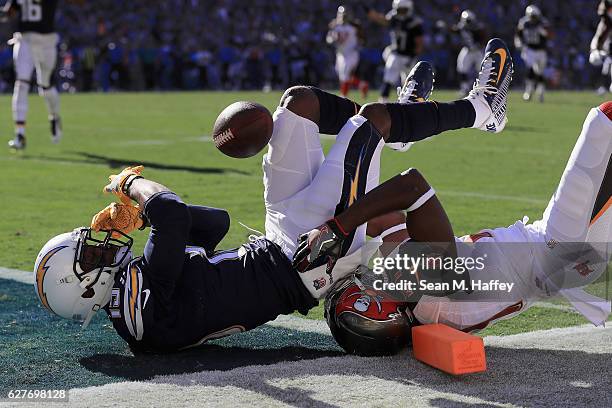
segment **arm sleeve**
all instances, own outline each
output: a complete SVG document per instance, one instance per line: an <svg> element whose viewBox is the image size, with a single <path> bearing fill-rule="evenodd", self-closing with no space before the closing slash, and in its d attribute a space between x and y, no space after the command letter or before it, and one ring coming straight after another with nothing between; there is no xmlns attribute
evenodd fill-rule
<svg viewBox="0 0 612 408"><path fill-rule="evenodd" d="M147 200L144 206L144 212L151 225L151 232L144 249L144 258L150 278L162 284L168 290L173 290L174 284L181 276L183 268L186 247L191 227L191 214L186 204L182 202L178 196L171 192L162 192L154 195Z"/></svg>
<svg viewBox="0 0 612 408"><path fill-rule="evenodd" d="M187 244L202 247L208 252L212 252L225 236L229 230L230 222L229 214L225 210L203 206L187 205L192 221Z"/></svg>

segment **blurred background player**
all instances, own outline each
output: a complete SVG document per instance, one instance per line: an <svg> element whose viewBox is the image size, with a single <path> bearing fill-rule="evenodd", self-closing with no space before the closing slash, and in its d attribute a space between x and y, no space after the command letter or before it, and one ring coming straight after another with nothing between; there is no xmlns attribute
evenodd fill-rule
<svg viewBox="0 0 612 408"><path fill-rule="evenodd" d="M15 127L15 138L7 143L11 149L20 150L26 148L25 128L28 105L28 95L31 84L32 72L36 70L36 78L39 94L44 97L48 109L51 128L52 143L58 143L62 136L59 110L60 106L58 90L51 85L57 59L57 46L59 38L54 28L54 21L58 0L8 0L2 10L5 15L16 18L16 28L12 38L9 42L13 47L13 57L16 76L12 101L12 110Z"/></svg>
<svg viewBox="0 0 612 408"><path fill-rule="evenodd" d="M461 14L460 20L457 25L453 27L453 31L458 32L461 36L463 46L460 51L457 60L457 70L460 80L460 93L464 96L468 94L471 88L471 84L470 80L479 70L483 55L482 51L486 38L482 25L478 20L476 14L470 10L464 10Z"/></svg>
<svg viewBox="0 0 612 408"><path fill-rule="evenodd" d="M592 65L602 67L602 74L604 78L604 82L598 89L598 94L604 94L606 90L608 78L610 78L609 90L612 92L612 59L611 55L612 47L612 0L602 0L598 6L598 11L599 22L594 36L590 45L591 50L589 60Z"/></svg>
<svg viewBox="0 0 612 408"><path fill-rule="evenodd" d="M359 62L359 50L362 37L361 27L358 21L353 19L347 6L342 5L338 7L336 18L329 23L329 30L326 39L328 44L334 45L336 49L336 63L335 68L339 78L341 94L346 97L351 87L358 87L361 92L363 97L366 98L369 86L368 82L360 79L357 74Z"/></svg>
<svg viewBox="0 0 612 408"><path fill-rule="evenodd" d="M526 9L525 16L520 19L518 23L515 39L515 44L516 48L521 50L521 57L528 70L527 77L525 83L525 91L522 98L527 101L531 100L534 89L537 94L540 102L544 101L545 82L544 73L547 63L547 42L550 35L548 23L537 6L533 5L529 5Z"/></svg>
<svg viewBox="0 0 612 408"><path fill-rule="evenodd" d="M368 17L373 21L381 25L389 27L389 31L391 43L383 52L383 58L385 62L385 67L380 101L387 102L391 88L396 86L403 81L412 67L418 60L418 55L423 51L423 39L424 31L422 21L419 17L414 15L414 6L412 0L393 0L392 9L385 15L374 10L368 10Z"/></svg>

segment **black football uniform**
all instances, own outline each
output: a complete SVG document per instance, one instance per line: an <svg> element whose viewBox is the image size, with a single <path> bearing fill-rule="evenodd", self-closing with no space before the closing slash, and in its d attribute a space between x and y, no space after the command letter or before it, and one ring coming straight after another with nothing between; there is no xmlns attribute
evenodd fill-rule
<svg viewBox="0 0 612 408"><path fill-rule="evenodd" d="M44 34L53 33L55 30L54 23L58 0L9 0L5 3L4 10L7 11L11 9L16 11L18 15L15 31L24 33L27 32L32 32Z"/></svg>
<svg viewBox="0 0 612 408"><path fill-rule="evenodd" d="M203 343L208 340L248 330L274 319L279 315L300 311L304 313L318 303L309 293L288 259L277 245L264 238L256 239L233 250L217 252L213 251L229 229L229 215L223 210L187 205L174 193L165 192L154 195L145 203L144 213L153 227L142 257L136 258L117 276L112 290L111 301L105 308L118 334L135 350L161 352L178 350Z"/></svg>
<svg viewBox="0 0 612 408"><path fill-rule="evenodd" d="M390 47L391 51L404 56L413 57L416 53L416 49L415 39L419 37L423 36L424 32L422 20L418 17L412 16L408 17L399 15L393 11L390 11L386 17L389 23L390 37L391 42Z"/></svg>
<svg viewBox="0 0 612 408"><path fill-rule="evenodd" d="M546 50L548 39L547 30L548 24L546 20L542 19L534 21L525 16L519 20L517 28L517 35L523 45L534 50Z"/></svg>
<svg viewBox="0 0 612 408"><path fill-rule="evenodd" d="M458 28L464 47L465 46L471 49L477 48L481 48L485 41L486 40L483 28L478 24L459 24L457 28Z"/></svg>

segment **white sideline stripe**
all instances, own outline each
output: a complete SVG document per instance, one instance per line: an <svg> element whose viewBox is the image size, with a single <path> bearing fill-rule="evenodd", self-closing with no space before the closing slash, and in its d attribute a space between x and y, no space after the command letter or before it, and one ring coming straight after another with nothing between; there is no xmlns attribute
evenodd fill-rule
<svg viewBox="0 0 612 408"><path fill-rule="evenodd" d="M0 267L0 279L12 280L15 281L26 284L34 284L34 275L32 272L28 272L20 270Z"/></svg>
<svg viewBox="0 0 612 408"><path fill-rule="evenodd" d="M301 406L375 406L465 406L473 404L491 406L515 406L530 405L528 395L522 397L521 392L534 391L533 380L541 387L552 387L555 391L568 386L555 376L555 366L546 367L550 375L531 379L529 372L522 371L532 360L533 354L514 354L519 361L508 361L506 366L492 366L486 374L471 377L451 378L423 365L405 354L388 358L364 358L353 356L326 357L310 360L246 366L227 371L206 371L177 375L159 376L149 381L116 383L70 390L70 406L78 407L101 406L124 406L139 401L139 405L168 406L190 406L194 404L210 406L287 406L302 400ZM612 340L612 328L596 328L591 325L570 328L546 330L509 336L484 338L488 347L516 350L520 349L557 350L566 352L574 350L590 354L600 354L603 360L610 355L609 345ZM552 406L568 406L567 401L551 392L548 397ZM584 375L590 367L574 367ZM590 383L584 381L574 387L588 387ZM497 383L502 388L490 388ZM593 374L592 378L598 378L598 374Z"/></svg>
<svg viewBox="0 0 612 408"><path fill-rule="evenodd" d="M331 336L330 330L327 324L324 320L319 320L307 319L291 315L282 315L273 321L266 323L266 325L299 331L316 333Z"/></svg>

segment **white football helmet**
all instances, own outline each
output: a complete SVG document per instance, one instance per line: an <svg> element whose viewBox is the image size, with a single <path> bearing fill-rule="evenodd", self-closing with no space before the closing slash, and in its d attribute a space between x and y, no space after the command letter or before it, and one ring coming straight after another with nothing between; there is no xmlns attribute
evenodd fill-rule
<svg viewBox="0 0 612 408"><path fill-rule="evenodd" d="M97 311L109 302L115 274L128 264L132 257L130 249L132 245L132 238L118 231L103 231L96 233L89 228L81 227L73 231L56 236L46 243L37 256L34 269L36 293L43 306L58 316L83 322L83 329L87 326ZM113 232L117 237L113 237Z"/></svg>
<svg viewBox="0 0 612 408"><path fill-rule="evenodd" d="M540 9L535 5L528 5L525 11L525 15L531 19L537 19L541 18L542 14Z"/></svg>
<svg viewBox="0 0 612 408"><path fill-rule="evenodd" d="M401 9L406 10L406 15L412 15L414 9L414 5L412 0L393 0L392 6L393 10L397 12L397 11Z"/></svg>
<svg viewBox="0 0 612 408"><path fill-rule="evenodd" d="M462 11L460 19L460 21L464 24L468 25L476 21L476 16L474 12L466 9L467 10Z"/></svg>

